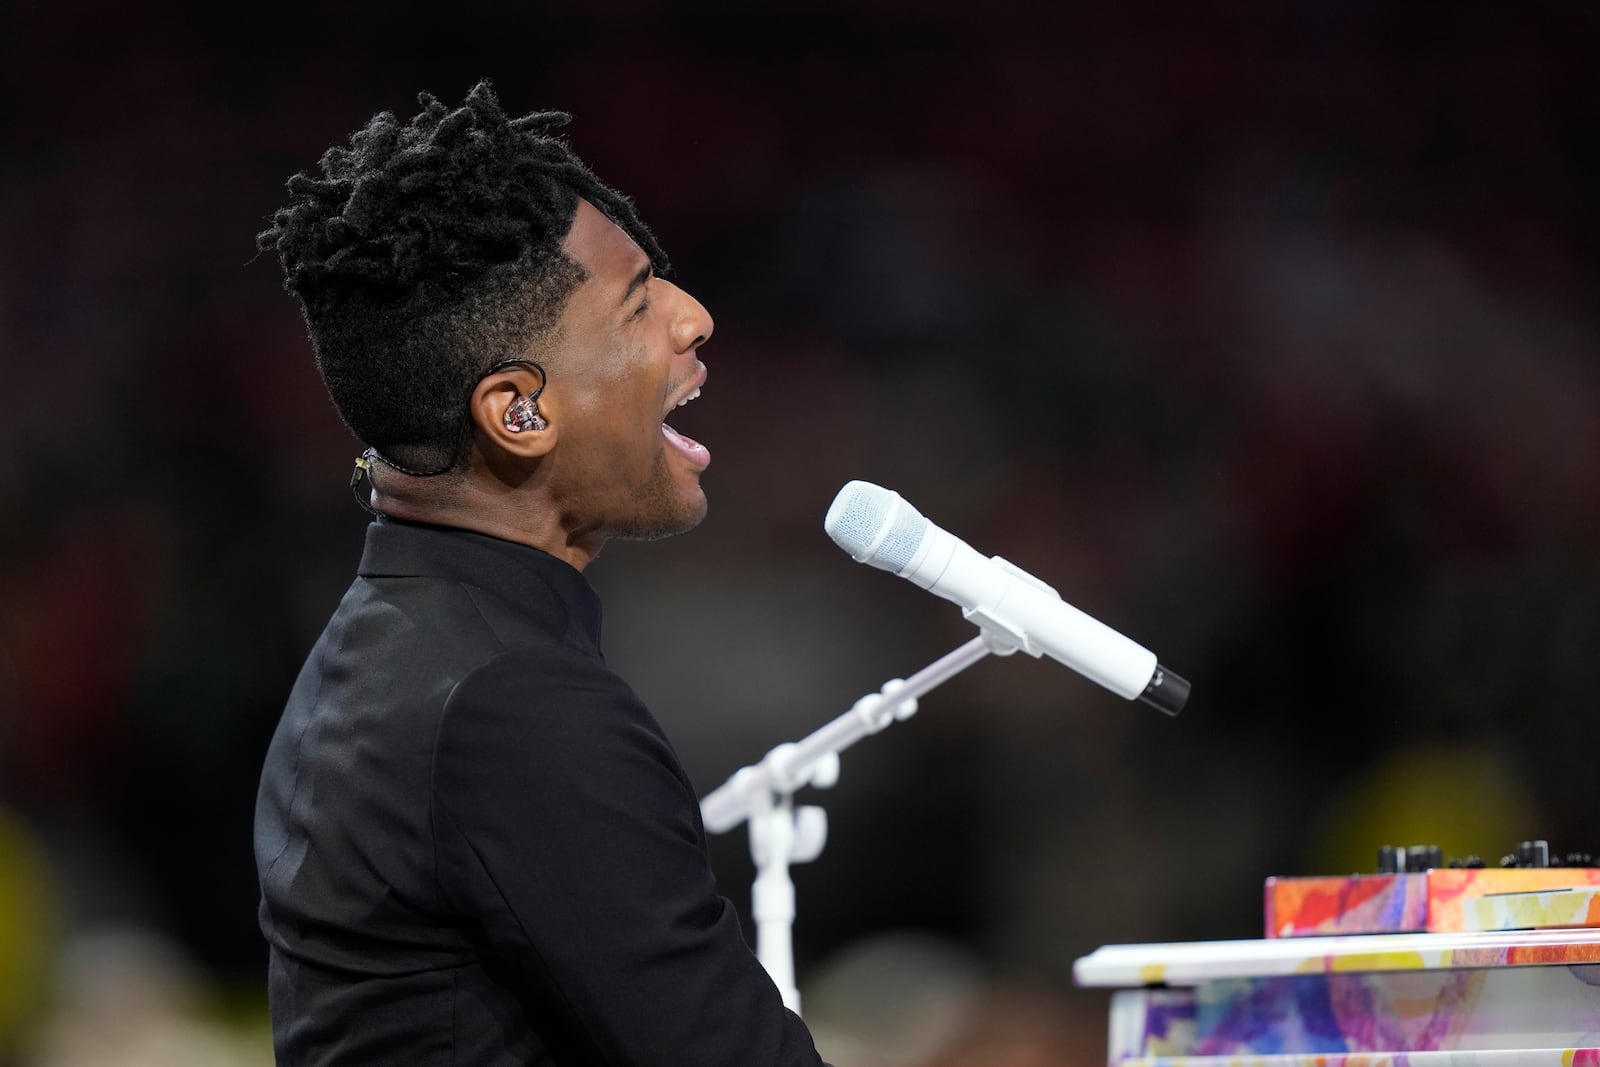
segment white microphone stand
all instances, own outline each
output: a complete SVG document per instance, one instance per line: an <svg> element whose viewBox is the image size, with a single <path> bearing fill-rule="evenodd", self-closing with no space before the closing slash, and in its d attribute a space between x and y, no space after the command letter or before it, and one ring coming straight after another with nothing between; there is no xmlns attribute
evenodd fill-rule
<svg viewBox="0 0 1600 1067"><path fill-rule="evenodd" d="M855 703L850 710L799 741L776 746L759 763L742 768L702 800L702 818L708 832L723 833L748 820L751 855L757 872L752 889L752 913L757 929L756 954L779 989L785 1006L798 1013L801 1007L793 964L792 931L796 908L790 865L816 859L828 835L826 813L820 806L793 806L793 793L808 785L828 789L839 776L839 752L858 741L916 713L918 698L990 654L1007 655L1019 649L1040 656L1025 636L968 613L968 617L981 625L981 634L904 680L895 679Z"/></svg>

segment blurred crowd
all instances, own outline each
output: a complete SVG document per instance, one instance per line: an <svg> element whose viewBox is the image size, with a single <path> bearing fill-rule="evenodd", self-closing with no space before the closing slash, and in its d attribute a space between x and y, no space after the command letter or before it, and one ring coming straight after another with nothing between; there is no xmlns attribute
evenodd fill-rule
<svg viewBox="0 0 1600 1067"><path fill-rule="evenodd" d="M383 108L406 116L423 88L451 102L488 74L509 111L571 110L570 140L602 177L630 194L716 322L707 387L680 425L712 450L707 523L674 542L613 545L588 573L605 598L607 655L663 719L701 791L971 636L954 607L845 558L820 531L830 498L851 477L896 488L939 525L1030 570L1190 678L1195 695L1177 720L1123 702L1046 660L986 661L923 700L917 716L845 753L839 786L810 796L833 821L822 857L798 869L797 953L808 1018L838 1067L1090 1065L1103 1059L1105 994L1071 988L1070 963L1103 943L1258 936L1263 877L1366 869L1379 845L1429 842L1494 859L1525 837L1600 852L1592 767L1600 730L1591 672L1600 638L1600 74L1600 9L1579 1L1430 8L1375 2L1071 5L904 3L505 5L113 5L89 1L15 6L0 15L0 644L0 1065L270 1063L249 826L260 759L296 669L353 572L366 519L345 488L356 446L325 400L293 305L252 236L283 199L282 182ZM751 870L741 832L712 842L725 893L745 910Z"/></svg>

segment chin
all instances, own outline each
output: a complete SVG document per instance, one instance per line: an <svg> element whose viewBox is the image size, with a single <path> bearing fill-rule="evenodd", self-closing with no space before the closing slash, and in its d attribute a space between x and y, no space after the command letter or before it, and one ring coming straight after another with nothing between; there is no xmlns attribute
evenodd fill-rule
<svg viewBox="0 0 1600 1067"><path fill-rule="evenodd" d="M685 533L697 527L707 515L708 502L704 493L697 483L690 492L667 499L655 498L649 507L632 522L612 529L611 536L623 539L648 541L663 539Z"/></svg>

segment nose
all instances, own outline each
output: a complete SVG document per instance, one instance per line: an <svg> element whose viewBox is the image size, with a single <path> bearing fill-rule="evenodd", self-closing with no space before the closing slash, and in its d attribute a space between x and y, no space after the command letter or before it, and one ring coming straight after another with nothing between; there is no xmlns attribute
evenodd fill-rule
<svg viewBox="0 0 1600 1067"><path fill-rule="evenodd" d="M671 327L671 338L675 352L682 353L696 349L710 338L714 329L714 321L705 307L690 294L670 282L665 282L673 289L674 311Z"/></svg>

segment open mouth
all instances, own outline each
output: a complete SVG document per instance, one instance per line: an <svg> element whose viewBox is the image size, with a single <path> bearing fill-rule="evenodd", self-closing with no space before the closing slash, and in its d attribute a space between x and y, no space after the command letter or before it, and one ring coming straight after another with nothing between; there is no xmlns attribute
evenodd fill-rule
<svg viewBox="0 0 1600 1067"><path fill-rule="evenodd" d="M663 421L661 425L662 434L669 444L697 470L703 470L709 465L710 455L706 447L697 441L682 434ZM705 377L705 369L701 366L697 381L692 389L673 405L674 409L681 407L700 396Z"/></svg>

